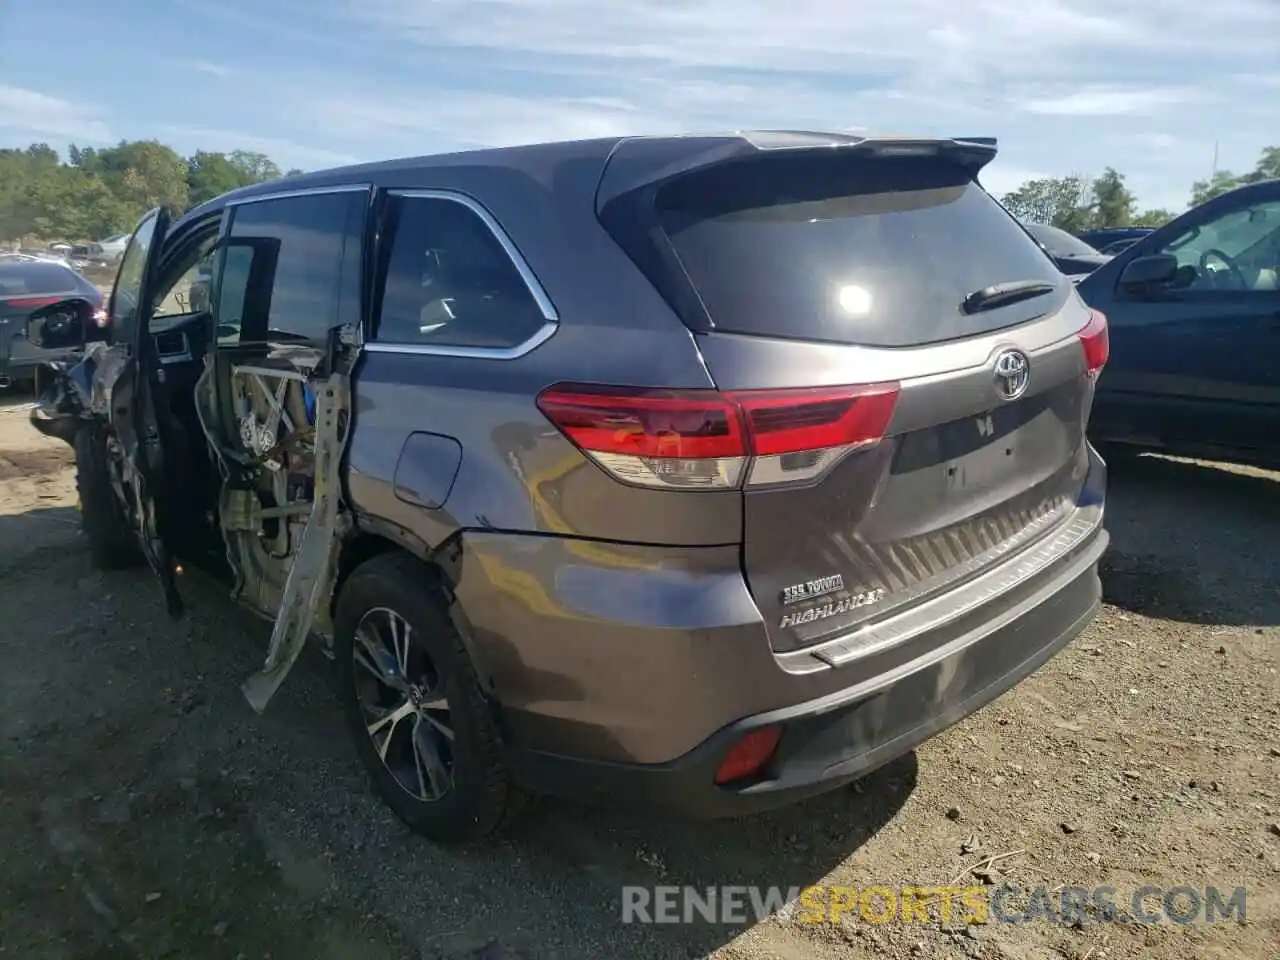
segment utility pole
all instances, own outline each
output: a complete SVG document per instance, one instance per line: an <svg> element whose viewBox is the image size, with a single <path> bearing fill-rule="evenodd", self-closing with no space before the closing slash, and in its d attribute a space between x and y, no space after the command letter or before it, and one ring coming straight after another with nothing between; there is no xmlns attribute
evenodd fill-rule
<svg viewBox="0 0 1280 960"><path fill-rule="evenodd" d="M1215 176L1218 168L1219 154L1219 142L1215 138L1214 146L1212 167L1210 177L1211 183Z"/></svg>

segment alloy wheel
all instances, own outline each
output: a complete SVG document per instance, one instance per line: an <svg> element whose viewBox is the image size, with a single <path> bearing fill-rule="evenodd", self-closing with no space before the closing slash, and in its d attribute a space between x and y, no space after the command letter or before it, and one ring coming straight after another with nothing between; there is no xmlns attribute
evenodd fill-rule
<svg viewBox="0 0 1280 960"><path fill-rule="evenodd" d="M454 782L453 752L454 732L442 676L430 660L407 620L390 608L370 608L358 623L352 648L355 694L376 753L399 786L420 802L436 802L449 792Z"/></svg>

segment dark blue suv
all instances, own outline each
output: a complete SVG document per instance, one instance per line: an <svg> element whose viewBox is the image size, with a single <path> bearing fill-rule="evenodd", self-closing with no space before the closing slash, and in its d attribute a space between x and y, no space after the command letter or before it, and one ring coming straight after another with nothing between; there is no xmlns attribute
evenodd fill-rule
<svg viewBox="0 0 1280 960"><path fill-rule="evenodd" d="M1090 427L1092 439L1185 455L1272 464L1280 460L1280 179L1245 186L1199 206L1140 240L1079 283L1078 291L1090 305L1108 316L1112 351L1109 365L1099 381Z"/></svg>

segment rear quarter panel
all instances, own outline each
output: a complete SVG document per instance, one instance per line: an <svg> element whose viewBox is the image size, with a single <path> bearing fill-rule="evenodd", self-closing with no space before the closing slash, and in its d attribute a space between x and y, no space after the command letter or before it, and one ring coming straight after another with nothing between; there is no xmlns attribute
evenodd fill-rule
<svg viewBox="0 0 1280 960"><path fill-rule="evenodd" d="M604 155L585 144L580 155L563 152L518 170L495 165L437 166L380 183L381 188L453 190L480 202L501 225L545 291L560 320L556 334L528 354L508 361L399 351L395 345L368 343L355 376L354 418L348 463L348 494L358 514L391 526L428 551L459 530L492 530L667 545L737 543L741 530L740 494L680 494L624 486L590 462L550 424L535 406L538 392L559 381L687 388L713 387L690 333L600 225L593 200ZM456 438L463 452L448 501L432 511L396 496L393 479L406 440L417 430Z"/></svg>

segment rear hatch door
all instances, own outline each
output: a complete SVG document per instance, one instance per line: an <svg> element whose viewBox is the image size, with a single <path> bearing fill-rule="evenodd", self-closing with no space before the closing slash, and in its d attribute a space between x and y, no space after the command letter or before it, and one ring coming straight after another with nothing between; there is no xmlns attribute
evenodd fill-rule
<svg viewBox="0 0 1280 960"><path fill-rule="evenodd" d="M1089 468L1084 433L1102 328L1042 250L974 180L974 166L925 149L919 153L836 150L784 152L709 166L668 182L653 200L662 231L702 310L694 325L701 351L718 389L739 395L757 444L744 495L744 570L776 651L795 650L866 626L962 582L1056 530L1075 509Z"/></svg>

